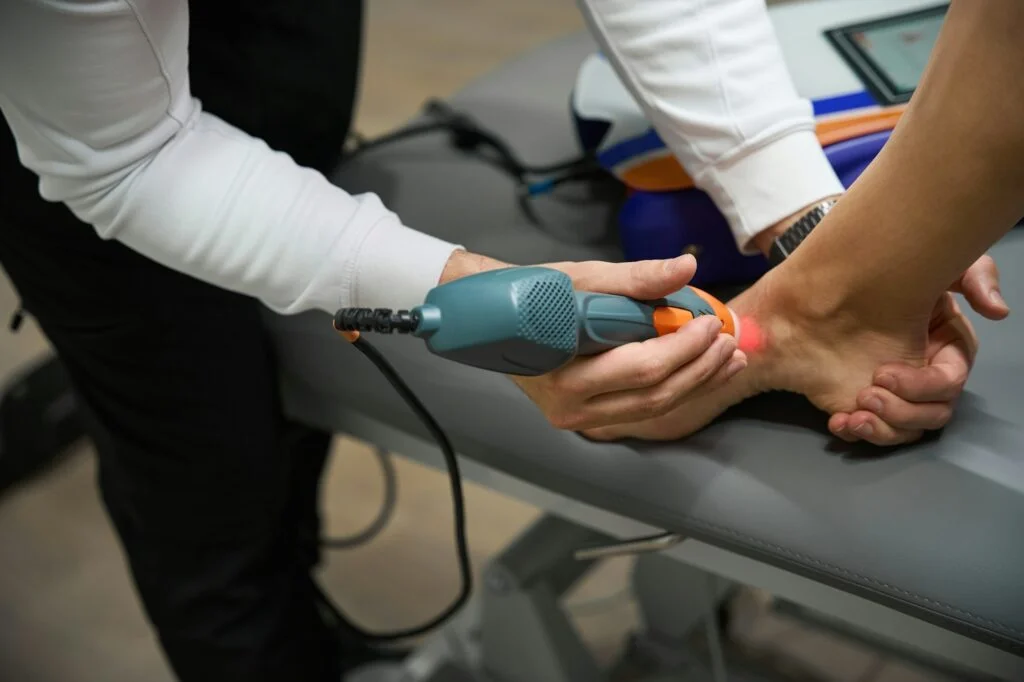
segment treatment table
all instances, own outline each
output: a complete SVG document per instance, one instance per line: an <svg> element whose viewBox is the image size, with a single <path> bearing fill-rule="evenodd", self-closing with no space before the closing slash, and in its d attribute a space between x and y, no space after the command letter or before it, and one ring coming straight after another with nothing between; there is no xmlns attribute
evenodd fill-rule
<svg viewBox="0 0 1024 682"><path fill-rule="evenodd" d="M694 616L694 586L707 587L699 576L719 576L710 594L729 584L751 585L958 670L960 676L1024 681L1024 362L1020 351L1024 320L1016 313L1000 324L975 319L982 350L954 420L939 437L892 453L835 447L821 415L800 398L772 394L743 404L700 433L682 442L598 444L553 427L507 378L435 358L417 338L372 337L451 437L466 478L539 506L549 512L489 566L473 607L451 626L476 641L476 654L460 654L441 636L410 662L405 679L440 680L460 667L474 667L504 682L591 682L602 678L568 623L550 604L589 564L572 558L575 549L670 531L683 540L639 557L634 581L645 627L679 635ZM478 159L458 153L440 132L382 146L343 165L332 180L351 193L374 191L411 226L512 263L527 264L564 260L621 259L614 232L614 201L593 197L583 201L579 186L532 200L540 227L525 217L509 177ZM279 352L286 409L297 418L442 468L443 460L422 425L371 363L334 333L327 315L268 316ZM576 155L567 101L578 66L596 47L586 34L557 40L499 69L462 91L449 102L503 136L523 158L539 164ZM803 95L829 74L856 89L860 85L820 36L821 25L923 3L876 0L833 0L777 6L772 15ZM1024 303L1024 234L1015 230L993 249L1011 307Z"/></svg>

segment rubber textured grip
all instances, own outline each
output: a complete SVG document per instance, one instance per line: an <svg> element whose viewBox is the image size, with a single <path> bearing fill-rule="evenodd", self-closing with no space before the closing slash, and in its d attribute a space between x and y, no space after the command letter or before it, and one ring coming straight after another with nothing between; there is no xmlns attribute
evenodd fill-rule
<svg viewBox="0 0 1024 682"><path fill-rule="evenodd" d="M593 355L627 343L642 341L658 336L654 320L655 308L649 304L622 296L587 292L576 292L576 315L578 322L579 345L577 353L581 355Z"/></svg>

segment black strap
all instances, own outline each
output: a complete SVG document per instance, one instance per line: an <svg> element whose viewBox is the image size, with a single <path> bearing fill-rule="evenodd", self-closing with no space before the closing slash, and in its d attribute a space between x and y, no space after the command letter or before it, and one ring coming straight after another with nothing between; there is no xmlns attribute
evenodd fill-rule
<svg viewBox="0 0 1024 682"><path fill-rule="evenodd" d="M769 251L768 258L770 266L775 267L787 259L824 218L835 203L832 199L817 205L807 212L781 235L773 241Z"/></svg>

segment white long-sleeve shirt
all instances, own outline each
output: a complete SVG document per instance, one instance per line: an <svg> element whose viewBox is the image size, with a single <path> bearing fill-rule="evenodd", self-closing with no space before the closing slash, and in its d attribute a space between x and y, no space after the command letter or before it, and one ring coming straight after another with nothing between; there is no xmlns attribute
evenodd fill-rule
<svg viewBox="0 0 1024 682"><path fill-rule="evenodd" d="M42 197L65 205L104 238L115 239L155 261L221 287L255 296L275 311L290 313L316 309L332 312L341 306L398 307L417 305L436 283L456 246L416 231L372 194L350 195L320 175L204 110L188 86L188 0L3 0L0 4L0 109L15 135L22 163L37 174ZM584 0L583 9L600 42L657 129L698 185L709 192L728 218L740 244L780 218L841 189L814 138L811 106L795 94L761 0Z"/></svg>

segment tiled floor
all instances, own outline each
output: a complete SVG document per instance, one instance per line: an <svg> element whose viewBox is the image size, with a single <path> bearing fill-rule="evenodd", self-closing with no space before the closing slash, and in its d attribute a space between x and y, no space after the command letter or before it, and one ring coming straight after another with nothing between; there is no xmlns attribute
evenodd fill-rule
<svg viewBox="0 0 1024 682"><path fill-rule="evenodd" d="M171 679L134 598L119 549L96 497L93 454L84 447L48 476L0 500L0 682L158 682ZM583 26L571 0L373 0L369 2L369 34L358 129L371 136L391 128L413 113L427 97L447 94L522 50ZM451 551L449 495L441 474L399 460L400 505L388 530L370 546L332 556L323 570L324 581L345 609L369 628L389 628L420 621L442 606L457 587ZM825 679L847 682L923 682L934 679L893 664L879 663L873 654L779 619L763 618L750 624L750 641L793 656ZM328 529L339 534L355 530L368 520L380 497L380 477L369 447L339 439L324 490ZM537 514L535 509L470 485L468 491L470 539L477 568ZM578 624L603 661L613 660L635 618L629 599L613 599L600 610L580 610ZM19 336L0 334L0 378L45 349L45 344L30 322ZM573 603L622 591L629 564L617 562L604 567L572 597ZM14 296L0 279L0 318L14 308Z"/></svg>

